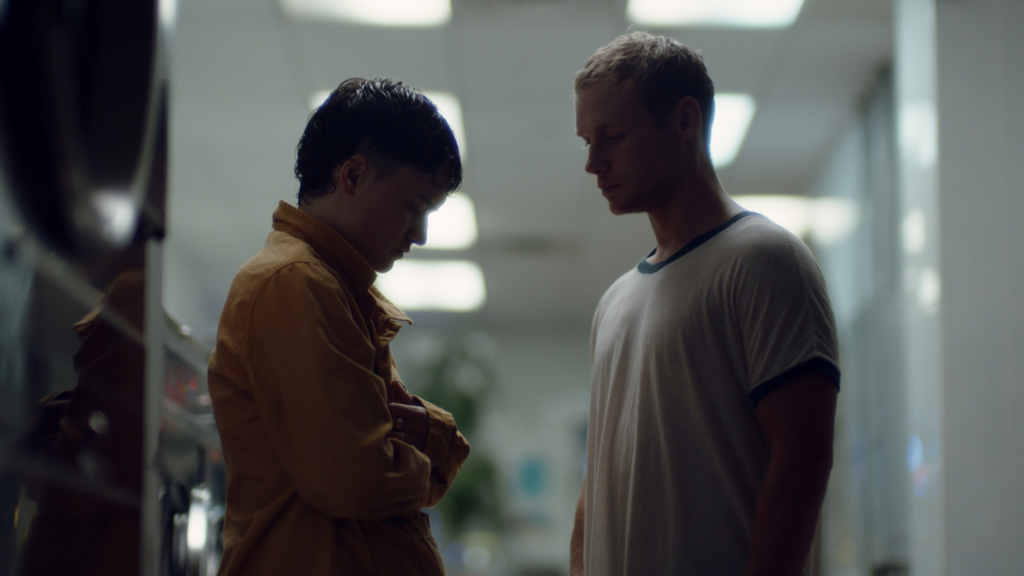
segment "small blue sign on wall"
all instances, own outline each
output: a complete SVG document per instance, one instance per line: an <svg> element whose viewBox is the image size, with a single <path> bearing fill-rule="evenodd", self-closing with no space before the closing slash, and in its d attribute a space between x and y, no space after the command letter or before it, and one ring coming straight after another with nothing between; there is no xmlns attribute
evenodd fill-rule
<svg viewBox="0 0 1024 576"><path fill-rule="evenodd" d="M521 463L519 471L519 486L522 493L532 496L536 496L544 493L547 488L547 467L544 461L538 457L528 457Z"/></svg>

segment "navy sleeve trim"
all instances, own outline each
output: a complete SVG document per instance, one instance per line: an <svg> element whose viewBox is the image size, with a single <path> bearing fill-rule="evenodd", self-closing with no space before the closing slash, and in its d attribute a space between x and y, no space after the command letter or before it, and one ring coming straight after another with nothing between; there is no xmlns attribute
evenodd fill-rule
<svg viewBox="0 0 1024 576"><path fill-rule="evenodd" d="M821 373L832 381L839 390L840 386L840 370L830 361L820 357L803 362L756 386L748 395L755 406L766 396L794 378L809 373Z"/></svg>

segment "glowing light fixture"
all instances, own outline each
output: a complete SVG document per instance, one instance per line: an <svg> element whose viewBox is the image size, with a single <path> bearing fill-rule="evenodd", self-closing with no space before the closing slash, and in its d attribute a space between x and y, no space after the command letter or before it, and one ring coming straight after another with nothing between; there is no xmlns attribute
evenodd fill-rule
<svg viewBox="0 0 1024 576"><path fill-rule="evenodd" d="M158 15L160 23L166 28L173 29L175 26L177 18L178 0L158 0Z"/></svg>
<svg viewBox="0 0 1024 576"><path fill-rule="evenodd" d="M389 272L378 276L376 284L383 293L398 306L407 310L428 310L462 312L469 312L479 309L485 303L486 293L483 273L478 264L470 261L454 260L402 260L395 263L394 268Z"/></svg>
<svg viewBox="0 0 1024 576"><path fill-rule="evenodd" d="M336 20L374 26L401 27L435 27L444 25L451 20L451 0L279 0L283 12L291 18Z"/></svg>
<svg viewBox="0 0 1024 576"><path fill-rule="evenodd" d="M439 209L428 216L428 231L427 242L422 248L447 250L464 249L469 247L476 243L478 233L473 202L466 194L459 192L451 195Z"/></svg>
<svg viewBox="0 0 1024 576"><path fill-rule="evenodd" d="M447 121L456 137L460 149L460 153L464 160L466 153L464 126L461 102L455 94L449 92L433 91L422 92L435 104L442 115ZM311 96L309 102L310 109L314 110L326 101L332 90L317 90Z"/></svg>
<svg viewBox="0 0 1024 576"><path fill-rule="evenodd" d="M798 15L804 0L629 0L627 7L627 17L635 23L654 26L709 26L763 28L786 27L792 25Z"/></svg>
<svg viewBox="0 0 1024 576"><path fill-rule="evenodd" d="M812 239L817 246L826 247L845 239L855 228L859 221L859 208L851 198L825 197L813 198L801 196L773 195L752 195L750 196L733 196L734 200L747 209L763 215L799 237Z"/></svg>
<svg viewBox="0 0 1024 576"><path fill-rule="evenodd" d="M712 126L710 149L713 164L717 168L722 168L731 164L735 159L742 145L756 109L756 103L753 97L748 94L728 93L715 95L715 109Z"/></svg>

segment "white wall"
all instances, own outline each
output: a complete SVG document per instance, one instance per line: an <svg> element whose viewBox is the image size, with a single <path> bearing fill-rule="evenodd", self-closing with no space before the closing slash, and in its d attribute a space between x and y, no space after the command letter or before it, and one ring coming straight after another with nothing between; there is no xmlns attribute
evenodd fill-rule
<svg viewBox="0 0 1024 576"><path fill-rule="evenodd" d="M939 157L937 137L940 101L936 95L936 73L939 68L935 53L935 0L901 0L896 3L896 25L895 92L899 182L902 280L903 290L902 319L906 432L906 471L910 474L903 482L908 495L908 561L911 574L938 576L945 574L944 558L946 489L943 472L945 464L945 431L943 417L943 372L941 364L941 349L944 326L941 305L942 270L939 259L942 229L938 216L941 205L938 166L944 159Z"/></svg>
<svg viewBox="0 0 1024 576"><path fill-rule="evenodd" d="M1018 574L1024 571L1024 498L1020 488L1024 474L1024 277L1024 229L1018 219L1024 212L1024 82L1024 38L1018 28L1024 20L1024 3L1019 0L936 1L936 24L939 160L942 346L941 350L945 407L944 411L946 506L946 539L943 545L947 574Z"/></svg>
<svg viewBox="0 0 1024 576"><path fill-rule="evenodd" d="M832 576L875 574L894 576L907 564L908 548L907 515L908 496L905 460L905 378L902 329L901 251L898 240L898 199L893 155L894 121L891 77L883 71L857 116L839 140L809 192L811 196L844 198L857 208L857 224L848 236L829 246L813 246L827 282L839 333L842 380L836 419L836 454L823 514L823 571Z"/></svg>
<svg viewBox="0 0 1024 576"><path fill-rule="evenodd" d="M811 192L815 195L856 197L864 217L850 239L818 252L833 297L842 343L843 384L837 420L837 455L825 511L825 569L831 575L875 574L929 576L1022 573L1024 566L1024 499L1018 486L1024 473L1024 377L1024 256L1024 229L1016 222L1024 207L1024 114L1024 43L1015 28L1024 18L1024 4L1018 0L900 0L896 2L896 53L891 88L881 84L838 145Z"/></svg>

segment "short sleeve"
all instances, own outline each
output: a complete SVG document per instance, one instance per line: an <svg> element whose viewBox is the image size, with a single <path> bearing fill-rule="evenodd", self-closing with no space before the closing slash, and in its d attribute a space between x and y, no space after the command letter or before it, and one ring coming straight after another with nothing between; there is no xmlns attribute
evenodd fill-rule
<svg viewBox="0 0 1024 576"><path fill-rule="evenodd" d="M809 372L820 372L839 386L838 350L834 319L822 274L808 248L797 238L778 228L763 236L742 251L737 262L733 293L749 378L748 395L755 404L773 390L795 376Z"/></svg>

